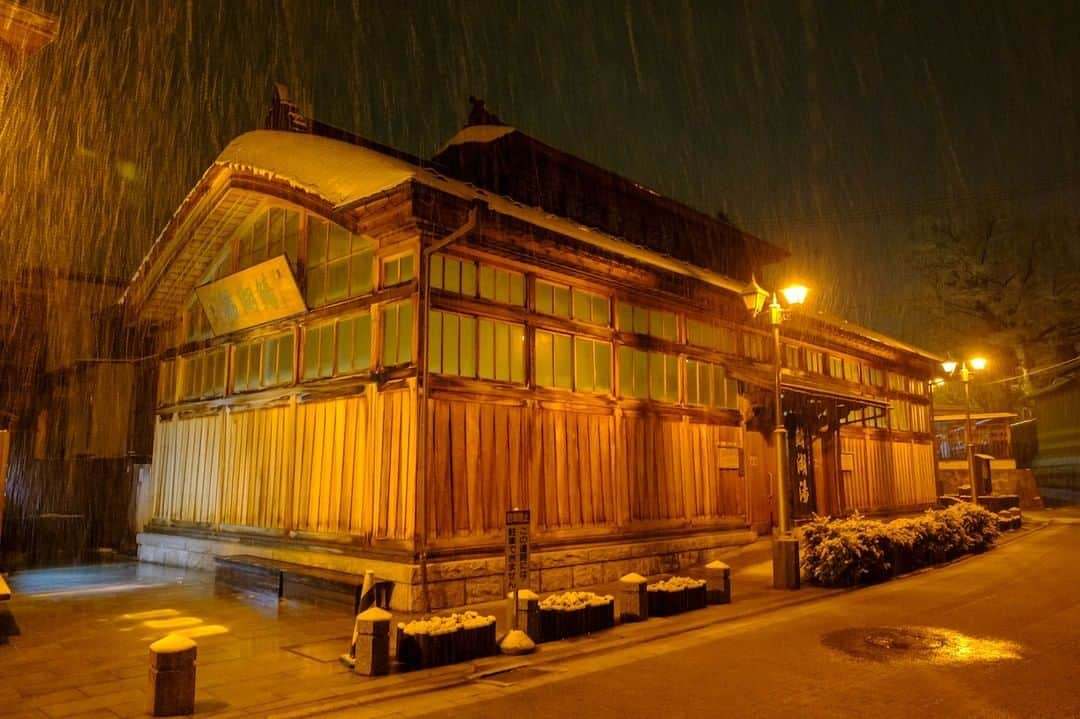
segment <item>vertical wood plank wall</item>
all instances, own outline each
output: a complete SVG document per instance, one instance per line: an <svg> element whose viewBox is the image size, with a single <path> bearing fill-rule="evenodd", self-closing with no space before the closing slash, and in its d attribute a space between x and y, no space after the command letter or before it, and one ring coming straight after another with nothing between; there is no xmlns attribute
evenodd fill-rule
<svg viewBox="0 0 1080 719"><path fill-rule="evenodd" d="M430 482L429 525L434 538L449 538L492 533L502 529L503 511L513 506L532 506L536 525L541 530L587 529L619 526L634 521L708 519L746 516L746 482L737 470L720 470L717 449L722 443L741 446L741 429L649 415L621 415L618 411L482 401L452 398L432 398L429 413L432 460Z"/></svg>
<svg viewBox="0 0 1080 719"><path fill-rule="evenodd" d="M854 469L842 472L844 506L842 510L872 511L877 509L907 507L933 503L937 500L933 471L933 447L930 442L904 441L841 432L841 452L852 455Z"/></svg>
<svg viewBox="0 0 1080 719"><path fill-rule="evenodd" d="M411 382L408 389L380 393L370 386L363 395L157 422L154 446L155 518L161 520L355 537L407 539L413 534L412 490L415 486L416 416L416 387Z"/></svg>

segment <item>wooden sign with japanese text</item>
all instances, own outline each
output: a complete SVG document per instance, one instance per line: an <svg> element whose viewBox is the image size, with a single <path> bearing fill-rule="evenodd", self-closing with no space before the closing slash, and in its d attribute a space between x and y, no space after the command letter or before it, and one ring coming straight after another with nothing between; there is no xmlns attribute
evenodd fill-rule
<svg viewBox="0 0 1080 719"><path fill-rule="evenodd" d="M281 255L195 289L196 293L209 321L215 337L250 327L304 312L306 307L295 279L285 256Z"/></svg>
<svg viewBox="0 0 1080 719"><path fill-rule="evenodd" d="M507 591L514 591L521 587L528 585L529 577L529 535L530 513L528 509L514 509L506 512L506 537L505 556Z"/></svg>

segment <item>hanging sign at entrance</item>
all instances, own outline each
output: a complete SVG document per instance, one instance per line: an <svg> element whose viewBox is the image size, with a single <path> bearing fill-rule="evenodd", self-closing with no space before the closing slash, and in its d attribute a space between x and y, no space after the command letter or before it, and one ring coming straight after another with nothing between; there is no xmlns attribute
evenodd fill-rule
<svg viewBox="0 0 1080 719"><path fill-rule="evenodd" d="M514 509L506 512L506 535L505 558L507 591L515 591L520 587L528 585L529 577L529 535L530 511L526 509Z"/></svg>
<svg viewBox="0 0 1080 719"><path fill-rule="evenodd" d="M793 516L797 518L809 517L816 509L816 502L814 486L813 435L806 422L797 415L789 415L787 422L790 466L789 473L791 484Z"/></svg>
<svg viewBox="0 0 1080 719"><path fill-rule="evenodd" d="M303 312L306 307L285 255L281 255L238 272L219 280L197 288L196 293L210 323L214 335L218 336Z"/></svg>

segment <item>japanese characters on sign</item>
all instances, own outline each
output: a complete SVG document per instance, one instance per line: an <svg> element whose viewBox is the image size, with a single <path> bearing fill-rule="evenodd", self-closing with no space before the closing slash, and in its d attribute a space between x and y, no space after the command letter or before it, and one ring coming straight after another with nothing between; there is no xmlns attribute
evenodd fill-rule
<svg viewBox="0 0 1080 719"><path fill-rule="evenodd" d="M512 591L528 584L529 576L529 532L530 514L529 510L515 509L506 512L506 540L505 555L507 590Z"/></svg>
<svg viewBox="0 0 1080 719"><path fill-rule="evenodd" d="M303 312L306 307L286 258L283 254L196 289L196 293L216 336L242 329Z"/></svg>

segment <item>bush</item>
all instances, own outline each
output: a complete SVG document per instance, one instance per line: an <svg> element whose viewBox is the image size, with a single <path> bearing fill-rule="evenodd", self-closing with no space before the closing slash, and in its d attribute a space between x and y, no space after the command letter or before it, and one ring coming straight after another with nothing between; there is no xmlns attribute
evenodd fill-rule
<svg viewBox="0 0 1080 719"><path fill-rule="evenodd" d="M826 586L851 586L861 583L880 581L894 574L939 562L970 552L986 551L999 534L995 514L982 507L962 502L945 510L929 510L921 516L897 519L887 523L867 519L856 513L850 517L837 519L815 515L811 522L801 527L801 562L804 573L812 582Z"/></svg>

